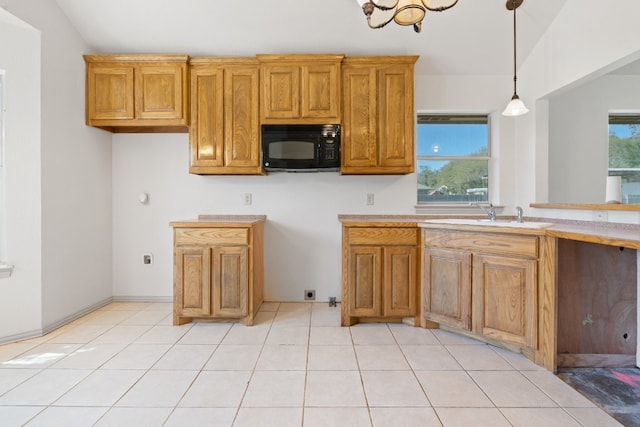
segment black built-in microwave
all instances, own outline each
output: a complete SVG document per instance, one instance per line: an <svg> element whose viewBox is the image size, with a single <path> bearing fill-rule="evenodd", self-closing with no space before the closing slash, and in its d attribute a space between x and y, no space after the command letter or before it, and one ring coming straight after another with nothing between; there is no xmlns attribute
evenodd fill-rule
<svg viewBox="0 0 640 427"><path fill-rule="evenodd" d="M340 125L314 125L307 124L303 125L262 125L261 132L262 158L262 165L265 170L272 171L304 172L339 171L340 165Z"/></svg>

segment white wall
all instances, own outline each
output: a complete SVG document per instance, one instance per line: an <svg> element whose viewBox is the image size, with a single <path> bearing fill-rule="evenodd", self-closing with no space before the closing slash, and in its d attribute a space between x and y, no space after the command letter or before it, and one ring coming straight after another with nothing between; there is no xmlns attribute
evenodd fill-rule
<svg viewBox="0 0 640 427"><path fill-rule="evenodd" d="M172 297L172 231L168 224L172 220L193 219L199 214L266 214L268 219L265 229L265 299L272 301L302 301L304 289L316 289L318 301L327 301L329 296L340 296L340 260L341 230L337 215L344 213L381 213L412 214L415 201L415 176L341 176L337 173L273 173L266 176L200 176L188 174L189 151L187 134L146 135L114 134L113 151L114 236L113 243L114 298ZM142 264L142 255L145 251L153 253L155 263L150 266ZM150 197L148 205L139 204L137 195L146 191ZM366 206L366 193L375 193L375 206ZM244 206L244 193L252 193L252 206Z"/></svg>
<svg viewBox="0 0 640 427"><path fill-rule="evenodd" d="M5 0L8 11L40 31L36 43L22 44L16 36L1 37L12 43L1 43L1 49L17 49L4 55L15 61L31 61L26 73L19 76L25 81L21 87L12 86L9 71L7 75L7 91L16 91L7 102L7 109L12 110L25 99L32 103L19 114L7 116L7 128L19 125L20 131L7 138L7 172L16 167L16 180L7 179L7 195L23 199L12 204L8 199L7 206L10 211L7 226L11 233L19 233L20 243L9 242L7 246L8 262L16 265L15 277L29 273L29 285L12 291L14 295L0 299L1 316L16 310L20 311L20 322L1 322L0 337L30 333L35 329L49 330L96 306L109 301L112 295L111 256L111 134L84 126L84 63L81 55L89 50L53 0ZM28 298L38 316L26 316L16 294ZM29 252L28 263L14 257L15 250L27 245ZM9 152L19 148L20 154L12 158Z"/></svg>
<svg viewBox="0 0 640 427"><path fill-rule="evenodd" d="M0 8L0 40L12 42L0 42L0 69L5 70L5 129L4 166L6 230L6 261L15 266L12 277L0 279L0 337L15 336L26 333L37 333L41 327L41 240L40 137L40 33Z"/></svg>
<svg viewBox="0 0 640 427"><path fill-rule="evenodd" d="M568 0L561 11L540 41L518 70L518 93L531 109L531 114L517 118L517 137L523 150L516 158L516 167L521 177L516 191L520 199L539 202L548 202L548 190L551 184L549 173L549 154L550 134L548 108L548 98L603 75L614 68L640 58L640 28L637 24L637 18L640 14L640 2L633 0L622 0L608 3L604 8L599 0ZM629 221L637 223L637 215L630 213ZM535 215L545 215L546 211L537 211ZM563 178L553 175L554 180Z"/></svg>
<svg viewBox="0 0 640 427"><path fill-rule="evenodd" d="M549 102L550 118L549 157L549 198L550 202L605 203L606 176L608 175L608 115L610 111L633 110L640 111L640 76L607 75L551 98Z"/></svg>
<svg viewBox="0 0 640 427"><path fill-rule="evenodd" d="M265 230L265 298L270 301L302 301L304 289L317 289L317 301L327 301L330 295L340 298L341 272L341 226L337 218L339 214L413 214L416 201L416 176L342 176L337 173L319 173L305 174L273 173L266 176L197 176L188 174L189 151L187 134L119 134L113 136L113 192L114 222L113 256L114 298L145 299L172 296L172 234L168 223L172 220L196 218L198 214L265 214L268 218ZM502 109L509 99L510 77L448 77L417 76L416 81L416 95L415 106L417 110L454 110L492 112ZM501 160L501 166L495 170L503 183L502 188L496 190L496 202L512 204L513 194L512 165L512 121L497 114L492 122L496 136L494 155ZM155 263L150 266L142 264L142 254L146 252L153 252ZM147 191L151 199L148 205L138 203L138 195ZM366 193L374 193L375 206L366 206ZM253 205L244 206L244 193L252 193Z"/></svg>

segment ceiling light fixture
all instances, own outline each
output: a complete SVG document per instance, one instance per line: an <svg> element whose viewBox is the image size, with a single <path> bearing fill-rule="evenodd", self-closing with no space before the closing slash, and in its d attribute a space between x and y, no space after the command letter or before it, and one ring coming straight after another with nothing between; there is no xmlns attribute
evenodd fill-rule
<svg viewBox="0 0 640 427"><path fill-rule="evenodd" d="M385 26L392 21L399 25L404 26L412 25L416 33L421 32L422 22L428 9L430 11L441 12L454 6L459 0L356 0L361 6L363 11L366 16L369 27L374 29L381 28ZM377 22L372 22L372 15L384 17Z"/></svg>
<svg viewBox="0 0 640 427"><path fill-rule="evenodd" d="M517 94L517 77L516 70L517 66L516 57L516 9L522 4L524 0L508 0L505 7L509 10L513 10L513 51L514 73L514 92L510 102L502 113L504 116L518 116L526 114L529 111Z"/></svg>

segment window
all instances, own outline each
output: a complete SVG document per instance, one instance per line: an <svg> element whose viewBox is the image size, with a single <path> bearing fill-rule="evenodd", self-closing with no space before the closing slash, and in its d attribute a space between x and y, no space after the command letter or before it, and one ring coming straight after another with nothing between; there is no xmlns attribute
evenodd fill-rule
<svg viewBox="0 0 640 427"><path fill-rule="evenodd" d="M609 115L609 163L608 176L620 176L622 185L621 198L621 203L628 204L640 203L640 113L635 114L615 115Z"/></svg>
<svg viewBox="0 0 640 427"><path fill-rule="evenodd" d="M489 198L488 190L489 186L490 132L488 115L419 114L417 120L417 174L418 184L417 197L418 203L487 202Z"/></svg>

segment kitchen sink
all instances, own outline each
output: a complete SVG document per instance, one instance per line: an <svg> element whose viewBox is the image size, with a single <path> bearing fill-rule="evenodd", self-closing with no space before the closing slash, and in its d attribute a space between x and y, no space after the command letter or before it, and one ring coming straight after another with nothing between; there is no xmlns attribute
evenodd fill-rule
<svg viewBox="0 0 640 427"><path fill-rule="evenodd" d="M554 225L553 223L543 222L529 222L525 221L519 224L516 220L497 219L493 221L486 219L467 219L452 218L448 219L443 219L425 220L424 223L445 224L475 226L500 227L518 228L527 229L540 229L547 228Z"/></svg>

